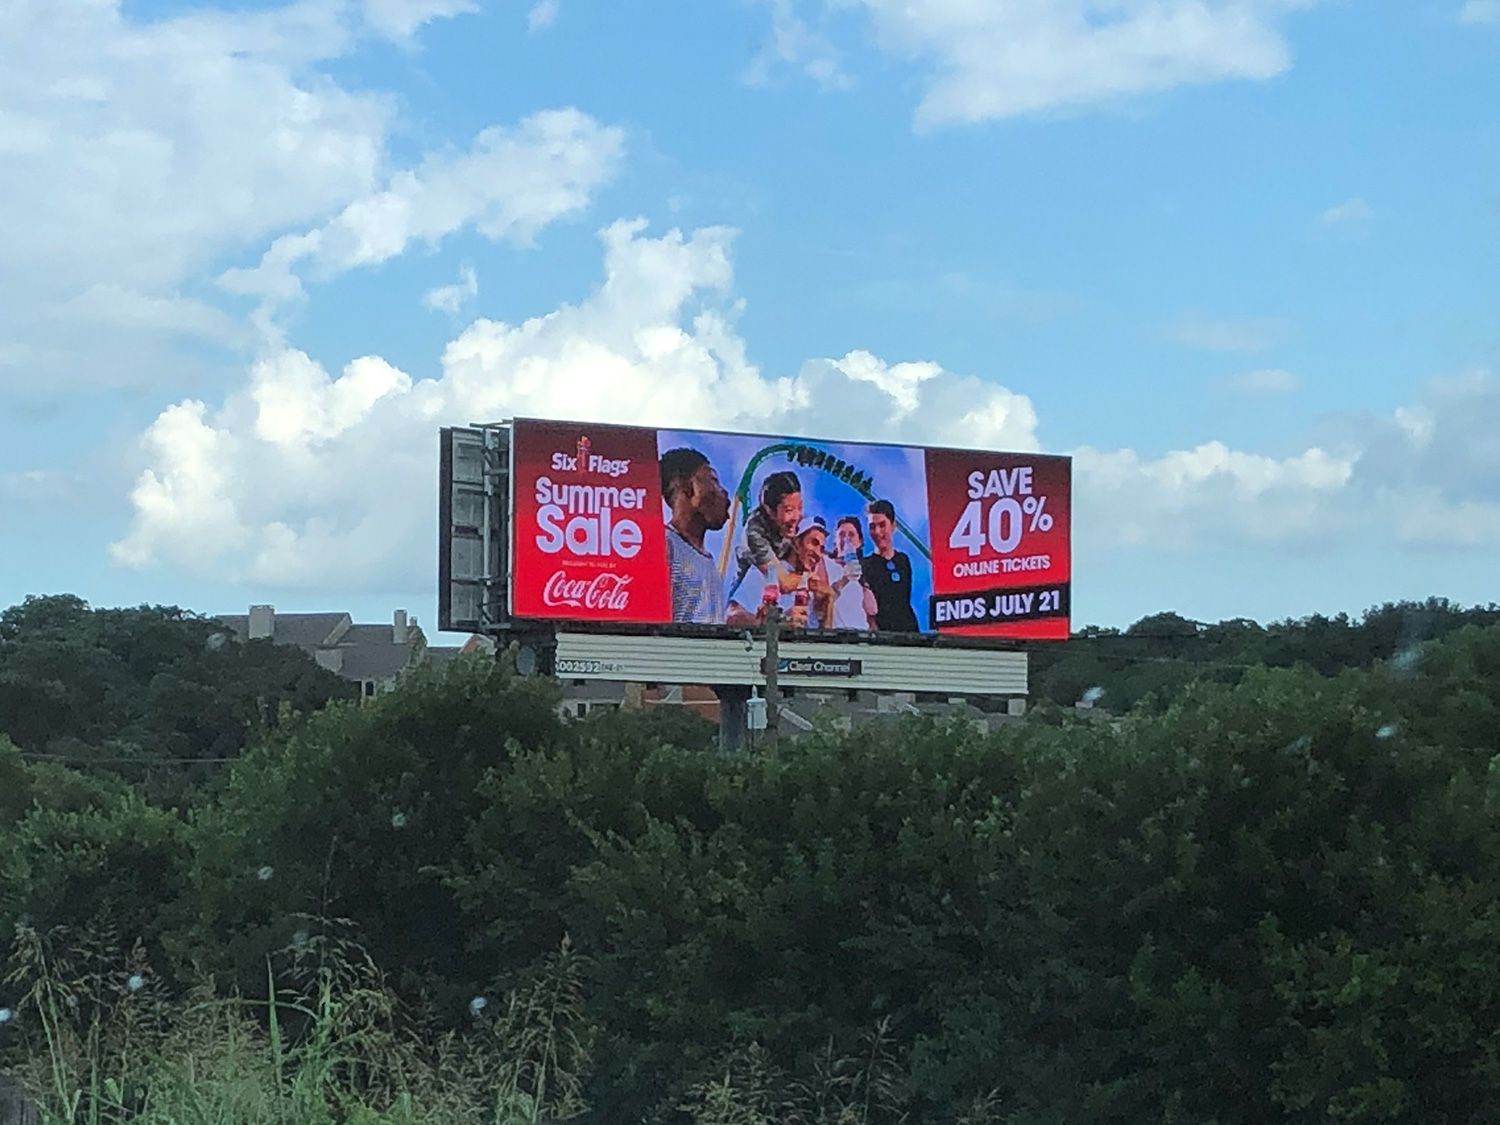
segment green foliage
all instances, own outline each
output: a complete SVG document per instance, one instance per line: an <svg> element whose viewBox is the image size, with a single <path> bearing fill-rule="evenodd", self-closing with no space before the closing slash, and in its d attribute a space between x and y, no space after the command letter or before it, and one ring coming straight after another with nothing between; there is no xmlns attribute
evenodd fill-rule
<svg viewBox="0 0 1500 1125"><path fill-rule="evenodd" d="M292 940L303 915L348 917L359 922L361 939L378 962L395 966L398 983L407 988L439 990L448 1004L460 1005L493 970L444 877L472 822L486 811L485 781L493 767L542 753L561 733L554 686L513 678L494 661L466 660L412 678L403 689L363 707L335 706L253 750L227 772L192 819L191 914L202 921L178 942L180 954L232 972L248 993L257 990L266 953ZM551 918L539 927L517 967L556 947L562 933Z"/></svg>
<svg viewBox="0 0 1500 1125"><path fill-rule="evenodd" d="M31 754L47 754L141 782L153 801L183 801L188 786L212 774L211 760L231 757L291 716L310 713L332 699L354 697L355 687L321 668L298 649L262 641L238 644L221 625L169 606L93 610L74 596L33 597L0 613L0 732Z"/></svg>
<svg viewBox="0 0 1500 1125"><path fill-rule="evenodd" d="M1500 628L1433 602L1345 619L1202 627L1165 614L1125 634L1095 634L1083 665L1051 664L1061 702L1083 685L1139 693L1133 711L1107 722L1079 722L1066 705L984 737L967 724L921 718L788 740L775 758L711 753L705 725L666 713L560 720L555 689L482 661L457 661L366 707L339 705L267 733L177 816L151 806L130 783L25 762L1 745L0 918L70 926L72 969L107 921L166 988L203 970L231 988L212 1003L214 1048L171 1040L218 1100L201 1112L172 1101L174 1120L414 1121L467 1119L479 1089L486 1121L535 1122L575 1115L600 1125L804 1125L1168 1123L1483 1122L1500 1117ZM0 1002L75 1029L27 1052L91 1104L122 1105L148 1087L159 1108L194 1086L179 1068L154 1086L125 1083L108 987L16 994ZM388 983L348 950L335 916L392 976ZM1111 667L1147 669L1108 688ZM160 1035L193 1026L175 1008Z"/></svg>
<svg viewBox="0 0 1500 1125"><path fill-rule="evenodd" d="M582 1112L579 1077L587 1062L587 1040L579 1034L581 1003L574 956L566 947L538 970L529 993L508 997L506 1019L463 1036L426 1030L399 1003L380 973L358 947L336 937L309 941L283 953L284 985L270 968L266 1002L219 995L204 981L180 997L169 994L138 945L122 958L106 935L58 929L44 935L22 926L12 950L6 984L23 990L9 1028L22 1038L5 1053L36 1100L45 1125L503 1125L565 1120Z"/></svg>
<svg viewBox="0 0 1500 1125"><path fill-rule="evenodd" d="M20 819L30 805L32 797L32 780L20 752L5 734L0 734L0 829L8 828Z"/></svg>
<svg viewBox="0 0 1500 1125"><path fill-rule="evenodd" d="M18 779L29 806L7 825L0 819L0 935L7 936L22 919L39 928L106 923L131 935L157 940L182 898L182 874L188 862L183 823L172 814L149 806L139 792L115 778L96 778L50 763L23 769Z"/></svg>
<svg viewBox="0 0 1500 1125"><path fill-rule="evenodd" d="M1032 677L1037 696L1067 707L1079 701L1090 688L1103 691L1098 704L1117 713L1143 705L1158 713L1191 684L1202 680L1233 684L1249 667L1305 665L1329 677L1345 669L1371 666L1415 651L1422 642L1443 638L1466 627L1488 628L1500 623L1500 605L1463 609L1447 600L1434 598L1423 602L1387 603L1353 619L1343 613L1332 618L1319 615L1262 626L1244 618L1210 624L1194 622L1170 612L1144 617L1124 631L1086 627L1065 643L1037 647L1032 654Z"/></svg>

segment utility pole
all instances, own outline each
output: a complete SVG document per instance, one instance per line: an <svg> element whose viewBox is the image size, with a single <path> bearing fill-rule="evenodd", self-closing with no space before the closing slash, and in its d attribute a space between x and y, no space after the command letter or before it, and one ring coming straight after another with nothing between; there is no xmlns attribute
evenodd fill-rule
<svg viewBox="0 0 1500 1125"><path fill-rule="evenodd" d="M766 645L764 670L766 681L766 752L774 756L777 750L781 696L778 683L779 637L781 622L781 607L773 602L766 606Z"/></svg>

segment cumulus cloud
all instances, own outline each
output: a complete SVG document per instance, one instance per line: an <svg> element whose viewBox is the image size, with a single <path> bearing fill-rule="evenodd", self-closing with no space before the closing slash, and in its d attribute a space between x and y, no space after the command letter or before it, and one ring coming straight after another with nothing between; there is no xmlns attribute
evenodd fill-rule
<svg viewBox="0 0 1500 1125"><path fill-rule="evenodd" d="M1178 318L1169 330L1170 337L1181 344L1205 350L1231 352L1258 352L1267 350L1286 336L1286 327L1283 322L1269 318L1216 319L1191 313Z"/></svg>
<svg viewBox="0 0 1500 1125"><path fill-rule="evenodd" d="M878 44L887 50L930 65L935 72L915 115L918 128L992 120L1064 107L1090 106L1124 97L1187 85L1234 79L1264 80L1284 72L1290 64L1290 51L1279 29L1286 13L1313 0L991 0L846 0L845 6L858 4L868 15Z"/></svg>
<svg viewBox="0 0 1500 1125"><path fill-rule="evenodd" d="M552 26L555 22L559 13L559 0L539 0L530 9L527 14L527 26L530 33L535 34Z"/></svg>
<svg viewBox="0 0 1500 1125"><path fill-rule="evenodd" d="M35 345L46 366L20 372L30 379L109 381L129 354L147 368L159 360L150 348L188 312L178 301L182 284L221 254L322 213L370 189L381 165L391 108L379 95L347 90L321 76L320 65L353 49L353 32L339 4L314 0L252 12L198 11L149 23L132 19L110 0L20 0L0 6L0 40L8 46L0 77L0 206L0 337ZM97 315L102 304L117 312L133 304L156 311L134 326ZM188 315L194 334L212 317Z"/></svg>
<svg viewBox="0 0 1500 1125"><path fill-rule="evenodd" d="M376 356L360 357L335 374L288 346L271 349L218 407L190 399L164 410L142 437L143 465L131 493L132 522L111 553L122 566L174 566L274 587L376 591L409 588L428 579L436 530L432 483L439 426L516 415L1027 450L1038 448L1037 413L1026 395L922 361L892 363L865 351L805 362L792 374L765 373L751 361L735 327L730 231L718 227L648 236L641 222L618 222L603 230L603 279L584 299L519 323L476 319L445 347L438 376L417 380ZM1384 417L1345 415L1284 457L1233 449L1216 440L1150 457L1129 449L1075 449L1075 527L1094 544L1181 550L1238 543L1308 550L1354 542L1419 549L1493 548L1500 537L1500 379L1485 370L1428 382L1418 402Z"/></svg>
<svg viewBox="0 0 1500 1125"><path fill-rule="evenodd" d="M1224 387L1234 393L1245 395L1262 395L1284 393L1295 390L1298 384L1296 377L1292 372L1281 369L1256 369L1232 376L1224 380Z"/></svg>
<svg viewBox="0 0 1500 1125"><path fill-rule="evenodd" d="M240 317L221 309L209 280L225 263L275 242L263 281L295 296L300 268L329 271L377 260L413 240L430 241L465 223L495 236L524 240L539 224L576 207L619 150L619 135L571 110L535 115L514 128L481 131L467 152L438 152L406 170L392 157L398 103L377 88L349 84L334 72L375 33L405 42L426 22L471 10L469 0L295 0L272 7L196 7L170 17L144 17L120 0L15 0L0 5L0 41L7 45L0 78L0 324L0 388L161 384L193 368L178 344L183 338L237 348L248 336Z"/></svg>
<svg viewBox="0 0 1500 1125"><path fill-rule="evenodd" d="M1462 549L1500 546L1500 449L1491 437L1500 423L1500 378L1483 370L1427 381L1418 402L1382 418L1352 415L1329 420L1323 434L1300 452L1279 458L1232 450L1217 441L1147 459L1131 451L1076 450L1077 526L1093 528L1107 543L1183 548L1203 543L1271 544L1302 549L1353 543L1416 549Z"/></svg>
<svg viewBox="0 0 1500 1125"><path fill-rule="evenodd" d="M322 279L355 267L375 265L403 253L414 240L431 245L469 225L490 238L526 242L545 224L584 207L596 187L612 175L623 150L623 133L573 108L534 113L514 128L491 127L480 132L467 152L429 155L417 168L398 171L382 189L349 202L331 221L304 233L283 235L273 242L256 267L228 270L219 281L232 292L257 296L271 305L297 296L303 291L296 269L303 266Z"/></svg>
<svg viewBox="0 0 1500 1125"><path fill-rule="evenodd" d="M765 0L771 12L771 27L767 40L743 76L746 83L753 86L765 85L776 70L785 67L800 71L808 76L824 91L848 89L853 85L852 77L843 69L840 53L826 36L814 30L797 13L793 0Z"/></svg>
<svg viewBox="0 0 1500 1125"><path fill-rule="evenodd" d="M1486 24L1500 25L1500 0L1468 0L1459 12L1458 18L1461 23L1476 25Z"/></svg>
<svg viewBox="0 0 1500 1125"><path fill-rule="evenodd" d="M1165 549L1177 549L1203 542L1275 543L1325 541L1343 527L1330 526L1327 519L1353 474L1354 459L1314 447L1281 459L1231 449L1213 440L1189 450L1171 451L1157 458L1144 458L1131 450L1102 451L1086 447L1075 451L1077 524L1091 528L1107 540L1127 546L1153 545Z"/></svg>
<svg viewBox="0 0 1500 1125"><path fill-rule="evenodd" d="M1329 208L1322 213L1322 221L1329 225L1366 223L1375 217L1375 211L1363 198L1355 197Z"/></svg>
<svg viewBox="0 0 1500 1125"><path fill-rule="evenodd" d="M131 493L133 522L111 551L126 566L168 565L252 580L262 585L350 589L409 588L429 572L436 530L431 486L438 426L515 415L775 431L842 438L903 437L916 441L1035 449L1036 415L1026 396L924 363L888 363L866 352L808 362L792 375L768 376L751 363L733 324L731 232L720 227L648 237L640 222L619 222L603 230L604 279L585 299L518 324L477 319L445 348L439 377L417 381L377 357L362 357L334 376L302 352L279 347L252 367L246 384L216 408L189 400L165 409L142 437L143 468Z"/></svg>
<svg viewBox="0 0 1500 1125"><path fill-rule="evenodd" d="M367 23L380 34L399 44L409 43L418 29L428 22L478 11L478 5L472 0L364 0L364 14Z"/></svg>
<svg viewBox="0 0 1500 1125"><path fill-rule="evenodd" d="M472 265L465 263L460 269L458 282L452 285L436 287L428 291L423 298L423 304L430 309L455 315L478 294L478 285L477 274Z"/></svg>

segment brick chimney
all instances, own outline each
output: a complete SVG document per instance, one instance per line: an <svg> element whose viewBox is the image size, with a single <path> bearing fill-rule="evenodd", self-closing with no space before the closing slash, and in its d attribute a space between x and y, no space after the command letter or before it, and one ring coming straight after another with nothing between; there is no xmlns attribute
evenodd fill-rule
<svg viewBox="0 0 1500 1125"><path fill-rule="evenodd" d="M249 609L249 616L248 635L250 640L261 639L272 639L274 635L275 615L273 605L251 605Z"/></svg>
<svg viewBox="0 0 1500 1125"><path fill-rule="evenodd" d="M403 609L398 609L394 612L393 625L393 643L397 645L403 645L407 643L408 626L407 621L407 612Z"/></svg>

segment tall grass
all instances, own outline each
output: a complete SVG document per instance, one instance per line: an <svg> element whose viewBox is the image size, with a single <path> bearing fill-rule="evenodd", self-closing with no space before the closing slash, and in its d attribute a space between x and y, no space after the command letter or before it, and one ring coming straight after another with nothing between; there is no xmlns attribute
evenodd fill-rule
<svg viewBox="0 0 1500 1125"><path fill-rule="evenodd" d="M794 1077L778 1069L762 1046L752 1043L729 1054L712 1078L694 1085L677 1108L694 1125L900 1125L911 1120L908 1060L892 1033L891 1019L882 1017L848 1052L837 1051L832 1043L806 1074ZM996 1125L1000 1121L998 1099L992 1096L977 1100L955 1125Z"/></svg>
<svg viewBox="0 0 1500 1125"><path fill-rule="evenodd" d="M402 1006L364 950L324 925L318 938L304 933L268 967L266 999L219 994L208 980L198 980L181 996L172 996L154 973L140 944L122 951L109 934L18 929L4 983L21 998L0 1042L0 1066L9 1063L38 1106L40 1125L536 1125L573 1119L587 1112L583 1091L595 1034L585 1016L582 961L567 939L495 1003L476 997L464 1031L444 1030ZM734 1051L708 1076L657 1115L659 1120L699 1125L900 1125L908 1120L909 1067L885 1019L844 1052L828 1049L805 1074L788 1075L755 1043ZM993 1125L1002 1117L992 1096L976 1101L956 1125Z"/></svg>
<svg viewBox="0 0 1500 1125"><path fill-rule="evenodd" d="M477 1003L471 1026L461 1032L436 1030L428 1019L402 1008L380 972L356 945L333 937L305 938L269 968L266 1000L219 994L206 979L173 998L155 975L139 945L122 952L109 935L18 928L4 982L20 997L0 1050L38 1106L42 1125L434 1125L529 1125L572 1118L583 1112L582 1084L593 1039L584 1021L579 959L566 942L488 1015Z"/></svg>

